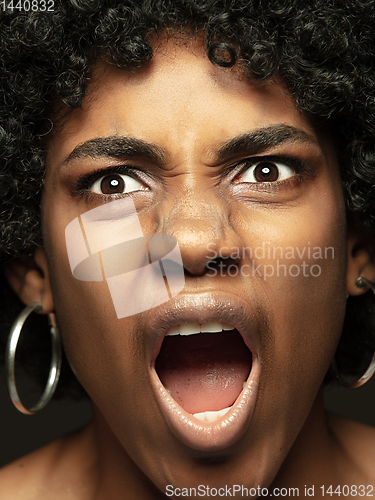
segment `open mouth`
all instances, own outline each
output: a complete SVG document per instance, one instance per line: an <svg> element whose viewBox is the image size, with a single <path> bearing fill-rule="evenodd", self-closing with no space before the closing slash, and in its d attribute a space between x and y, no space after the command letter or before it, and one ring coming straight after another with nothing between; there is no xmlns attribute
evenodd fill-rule
<svg viewBox="0 0 375 500"><path fill-rule="evenodd" d="M160 380L171 397L188 413L203 422L214 422L225 415L237 399L243 389L251 370L252 362L252 354L245 344L238 330L229 324L217 322L211 322L202 324L196 323L176 325L169 330L164 339L155 364L155 368Z"/></svg>
<svg viewBox="0 0 375 500"><path fill-rule="evenodd" d="M178 440L193 449L210 452L224 449L240 440L250 423L256 406L261 368L259 356L260 348L260 326L256 314L249 304L236 296L220 293L207 292L200 294L182 294L170 301L150 311L147 321L150 361L150 382L158 405L167 425Z"/></svg>

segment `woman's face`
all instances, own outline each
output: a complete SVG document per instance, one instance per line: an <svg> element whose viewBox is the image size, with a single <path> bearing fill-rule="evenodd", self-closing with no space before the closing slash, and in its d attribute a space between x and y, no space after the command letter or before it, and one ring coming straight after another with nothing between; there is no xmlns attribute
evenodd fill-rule
<svg viewBox="0 0 375 500"><path fill-rule="evenodd" d="M107 424L122 447L116 449L126 463L132 460L164 493L166 486L187 487L203 484L218 487L229 484L269 485L310 413L338 341L345 304L346 246L344 203L334 149L328 135L313 128L307 117L297 111L289 94L279 84L249 83L236 72L211 65L198 44L188 48L170 42L161 45L147 67L133 74L105 65L99 66L82 110L73 110L51 137L43 203L43 231L57 318L70 364L93 401L102 431L110 435ZM132 316L118 319L105 281L80 281L72 276L65 241L65 227L76 217L107 202L113 189L112 199L132 196L144 234L168 234L177 238L185 271L185 286L180 294L165 304ZM200 325L214 322L229 325L227 332L167 337L167 332L178 325ZM210 423L199 421L193 414L232 406L226 415ZM100 138L106 141L88 144L71 155L78 145Z"/></svg>

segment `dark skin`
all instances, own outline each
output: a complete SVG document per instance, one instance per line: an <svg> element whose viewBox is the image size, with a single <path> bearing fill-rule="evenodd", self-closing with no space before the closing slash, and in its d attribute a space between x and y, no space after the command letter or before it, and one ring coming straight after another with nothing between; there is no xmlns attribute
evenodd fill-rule
<svg viewBox="0 0 375 500"><path fill-rule="evenodd" d="M146 69L132 74L104 65L98 65L90 97L81 110L74 110L50 138L42 207L43 247L36 250L34 267L17 260L7 270L8 279L25 304L41 300L44 313L55 312L70 363L94 403L94 420L87 429L50 445L2 470L0 498L20 498L20 480L31 493L27 498L68 498L98 499L143 498L162 498L167 484L192 488L204 483L217 488L234 483L248 487L301 487L307 484L374 484L375 430L324 415L320 389L339 340L347 294L356 295L366 292L354 285L359 275L375 281L375 271L360 231L347 230L343 196L335 150L329 135L317 132L306 117L297 111L291 97L277 83L248 85L236 71L212 66L198 43L186 48L170 41L161 45ZM117 320L105 283L78 281L71 275L64 238L65 228L74 218L103 203L108 196L100 191L100 181L84 188L94 196L83 196L75 191L75 180L100 168L109 169L129 164L141 173L139 178L125 174L144 232L171 234L178 239L186 275L186 284L178 299L170 302L168 315L178 323L198 322L203 309L210 309L210 321L221 315L210 304L231 303L235 314L251 317L255 327L244 331L245 341L254 347L254 372L260 371L239 425L235 414L225 431L200 430L199 426L190 431L169 414L155 388L153 337L158 335L153 310ZM334 256L319 259L320 275L274 276L257 275L209 275L206 266L209 260L208 244L240 270L251 263L249 256L233 256L233 248L261 247L265 241L270 248L334 248ZM164 158L87 156L65 161L78 146L95 138L131 137L156 146ZM252 169L258 158L277 162L278 180L269 182L253 176ZM272 129L275 133L261 149L254 149L254 137ZM229 152L224 145L245 134L253 140ZM317 264L316 259L296 256L287 265ZM258 264L276 267L276 258L265 256ZM281 139L280 130L294 131L288 139ZM206 465L216 458L216 465Z"/></svg>

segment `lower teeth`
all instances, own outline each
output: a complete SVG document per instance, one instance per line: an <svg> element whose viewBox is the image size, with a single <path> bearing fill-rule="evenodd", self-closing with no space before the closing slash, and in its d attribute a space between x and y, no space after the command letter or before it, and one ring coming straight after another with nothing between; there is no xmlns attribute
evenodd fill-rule
<svg viewBox="0 0 375 500"><path fill-rule="evenodd" d="M219 411L209 411L198 413L193 414L194 417L201 421L206 422L213 422L222 417L232 408L230 406Z"/></svg>

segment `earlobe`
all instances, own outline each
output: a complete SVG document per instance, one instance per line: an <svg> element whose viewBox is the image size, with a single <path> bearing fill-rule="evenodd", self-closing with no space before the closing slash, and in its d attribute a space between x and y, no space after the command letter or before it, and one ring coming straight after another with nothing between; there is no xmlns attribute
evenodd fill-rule
<svg viewBox="0 0 375 500"><path fill-rule="evenodd" d="M54 307L45 252L42 247L37 247L32 257L15 259L4 267L4 273L11 287L26 306L36 301L41 303L43 307L42 313L47 314L54 311Z"/></svg>
<svg viewBox="0 0 375 500"><path fill-rule="evenodd" d="M375 261L374 257L375 249L375 237L367 230L349 226L348 231L348 253L347 276L347 293L350 295L360 295L368 291L368 287L361 288L356 285L357 279L362 276L373 282L375 281Z"/></svg>

